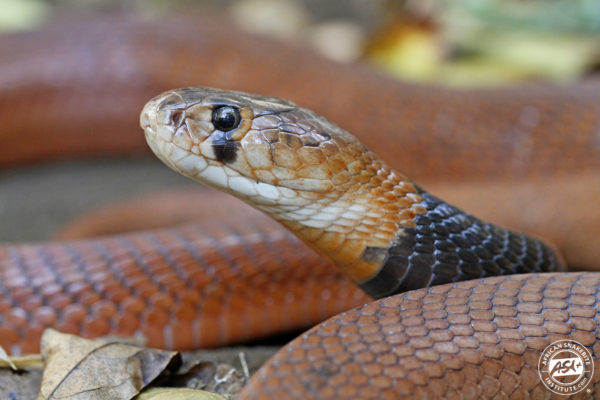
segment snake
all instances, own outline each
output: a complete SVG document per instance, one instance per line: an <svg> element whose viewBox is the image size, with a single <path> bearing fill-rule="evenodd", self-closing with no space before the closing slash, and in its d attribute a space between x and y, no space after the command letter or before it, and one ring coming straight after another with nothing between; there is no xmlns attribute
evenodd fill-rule
<svg viewBox="0 0 600 400"><path fill-rule="evenodd" d="M206 149L215 179L232 172L232 187L213 179L209 183L227 191L242 187L245 201L252 189L289 196L300 191L312 202L324 197L325 213L309 207L313 226L332 222L335 231L316 243L310 237L319 226L298 229L297 221L284 219L300 210L277 211L274 203L259 206L302 237L308 246L274 222L226 197L204 193L190 214L202 215L203 221L186 226L64 242L0 245L0 345L15 354L38 351L40 335L46 326L87 336L144 334L151 346L184 349L239 342L277 331L299 329L343 312L299 337L274 357L251 380L241 398L378 398L543 397L549 395L536 374L537 359L546 344L569 336L596 352L597 275L592 272L536 273L568 267L597 268L599 228L598 197L600 88L595 81L567 86L535 85L504 89L461 91L412 85L390 80L362 66L338 65L295 46L284 46L222 27L213 19L165 18L158 23L130 15L67 18L39 32L1 37L0 45L10 57L1 66L1 133L5 146L0 156L2 166L84 153L121 154L144 149L132 117L153 94L192 82L284 97L319 111L343 130L304 108L274 98L205 89L169 92L174 101L159 133L169 137L168 123L191 125L190 131L210 133L214 106L238 110L241 129L233 136L224 133ZM376 173L352 195L368 189L375 200L336 215L349 198L336 203L322 192L308 192L308 184L325 191L328 183L271 177L265 172L244 183L230 166L246 159L235 140L261 139L260 129L294 147L300 141L307 161L318 158L317 149L343 143L336 168L348 168L357 156L365 169L356 164L346 171ZM427 221L430 212L468 230L446 249L494 237L511 249L499 263L476 263L473 257L489 257L481 248L464 248L458 265L431 259L432 243L415 241L429 228L443 232L442 221ZM538 240L485 223L427 193L439 194L464 208L550 240L562 256ZM364 223L342 253L332 250L352 223ZM152 145L163 161L181 171L198 166L175 164ZM57 62L46 53L31 50L51 41ZM141 123L148 133L149 109L161 103L155 99L145 109ZM435 285L386 297L409 288L409 282ZM361 241L370 228L378 231L371 246ZM393 169L410 170L420 187ZM500 273L514 272L527 274L485 277L498 267ZM284 149L283 163L301 160ZM381 300L373 303L352 281ZM323 164L304 169L321 177ZM366 147L344 131L356 132ZM341 267L350 280L336 272L333 263ZM389 219L381 225L373 222L382 215ZM265 68L265 56L272 60L273 69ZM395 201L386 198L385 188L391 189ZM356 219L363 208L372 216ZM254 119L265 126L251 131ZM401 281L402 267L411 272ZM155 42L167 44L159 52ZM32 139L41 146L26 146Z"/></svg>
<svg viewBox="0 0 600 400"><path fill-rule="evenodd" d="M533 293L552 300L553 280L538 283L540 273L564 271L564 264L549 246L540 241L484 222L431 195L391 168L354 137L313 112L277 98L215 89L194 87L168 91L154 98L145 105L140 120L148 144L159 159L179 173L233 195L272 217L323 256L329 259L347 276L371 297L388 299L335 317L303 335L271 360L242 393L241 398L398 398L401 394L413 395L416 389L402 384L402 371L384 366L392 366L425 370L439 368L441 376L453 367L440 356L456 354L460 348L479 347L489 342L497 345L496 352L512 350L511 337L522 342L561 331L542 318L530 332L521 326L498 333L498 323L491 322L503 301L516 305ZM437 288L445 283L482 278L465 303L475 314L471 325L451 318L451 298L464 298L463 285ZM490 378L485 381L475 379L474 384L495 394L510 391L505 381ZM571 282L573 288L560 294L561 299L573 292L582 275L553 275L556 282ZM581 288L595 303L597 286L585 284ZM410 290L431 286L435 288L421 296ZM431 337L426 326L448 333ZM460 327L466 326L471 335L462 341ZM422 303L404 304L405 297L422 299ZM417 329L410 341L407 334L415 324ZM384 359L389 354L401 354L396 360ZM523 273L514 280L503 276ZM348 320L357 323L346 330ZM451 394L443 390L430 395ZM502 276L489 282L485 277ZM479 317L477 310L489 312ZM520 367L520 374L531 370ZM505 292L503 288L512 287L513 291ZM481 354L481 364L488 360Z"/></svg>

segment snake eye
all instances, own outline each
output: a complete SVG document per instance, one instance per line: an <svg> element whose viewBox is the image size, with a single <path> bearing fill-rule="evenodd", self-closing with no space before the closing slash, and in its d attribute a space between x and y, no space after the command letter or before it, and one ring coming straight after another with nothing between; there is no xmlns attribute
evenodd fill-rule
<svg viewBox="0 0 600 400"><path fill-rule="evenodd" d="M225 132L229 131L235 128L239 125L241 119L239 109L229 106L221 106L221 107L214 109L212 115L212 122L215 128L220 131Z"/></svg>

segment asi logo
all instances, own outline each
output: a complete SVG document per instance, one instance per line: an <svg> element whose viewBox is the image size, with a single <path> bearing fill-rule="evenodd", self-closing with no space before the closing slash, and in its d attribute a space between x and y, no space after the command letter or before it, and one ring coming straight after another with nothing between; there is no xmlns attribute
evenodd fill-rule
<svg viewBox="0 0 600 400"><path fill-rule="evenodd" d="M538 365L538 369L540 377L545 386L551 391L558 394L569 395L577 393L585 389L590 382L594 369L594 365L591 352L585 347L576 341L570 340L561 340L553 343L546 347L540 357Z"/></svg>

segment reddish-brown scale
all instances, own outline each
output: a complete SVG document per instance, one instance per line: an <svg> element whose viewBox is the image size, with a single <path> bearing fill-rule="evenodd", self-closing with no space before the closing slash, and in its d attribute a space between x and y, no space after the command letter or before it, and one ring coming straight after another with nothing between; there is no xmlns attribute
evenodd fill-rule
<svg viewBox="0 0 600 400"><path fill-rule="evenodd" d="M241 395L240 399L335 399L359 397L363 399L461 398L512 399L565 398L547 391L538 377L538 360L545 347L557 340L570 338L578 341L593 351L595 371L600 367L600 344L598 340L598 298L600 294L600 276L592 273L566 273L488 278L418 290L384 299L341 314L315 327L292 342L270 360L252 379ZM571 398L600 398L600 374L594 373L589 389ZM587 304L586 318L580 321L576 316L581 312L580 303ZM566 322L557 332L555 319L558 315Z"/></svg>
<svg viewBox="0 0 600 400"><path fill-rule="evenodd" d="M50 245L13 245L0 247L0 316L1 322L0 345L12 353L37 352L42 331L47 327L91 337L106 335L145 335L150 346L183 349L214 346L257 338L269 332L294 330L316 323L329 316L367 301L367 297L298 240L252 210L245 209L247 225L229 224L224 221L218 226L208 222L165 231L150 231L101 239L57 243ZM225 211L237 201L213 195ZM219 207L211 213L216 218Z"/></svg>
<svg viewBox="0 0 600 400"><path fill-rule="evenodd" d="M213 15L163 16L157 22L137 15L66 15L41 32L9 35L0 38L0 45L7 55L0 70L12 76L0 89L0 101L6 150L1 155L2 164L81 153L93 147L97 152L120 153L131 150L148 151L138 134L136 116L147 99L164 90L196 84L269 94L290 99L298 104L315 110L343 128L355 133L369 148L375 150L396 168L406 171L418 182L431 178L433 170L439 178L538 176L560 172L592 171L600 165L595 135L599 120L600 103L597 83L568 86L521 85L517 88L459 91L400 83L386 78L363 66L343 65L328 61L294 45L285 45L243 33ZM25 146L22 134L35 141L45 146ZM525 153L522 148L524 141L537 151ZM45 127L44 138L38 136L40 124ZM235 64L224 52L237 55ZM335 101L323 94L335 93ZM267 57L273 67L264 66Z"/></svg>
<svg viewBox="0 0 600 400"><path fill-rule="evenodd" d="M137 113L146 100L160 91L196 83L283 96L317 111L355 134L393 166L407 172L429 190L477 214L516 229L540 233L556 242L572 265L597 269L600 216L596 203L600 195L598 128L600 121L600 92L597 82L561 87L536 85L507 89L460 91L403 84L378 75L366 67L336 65L300 48L254 38L211 18L168 17L156 23L129 15L66 18L41 32L1 36L0 45L6 58L0 67L0 76L11 76L0 83L1 165L87 153L116 154L147 150L137 128ZM312 322L366 300L309 252L303 253L294 239L283 239L247 255L247 246L227 245L225 255L212 249L228 232L217 232L212 243L198 242L201 232L192 227L173 231L83 242L0 247L0 344L9 350L37 351L41 327L52 326L63 331L97 336L102 330L117 334L145 333L151 344L181 347L248 338L278 327L285 329ZM286 397L299 392L310 398L302 377L311 375L316 388L325 381L322 397L409 396L503 398L541 398L548 395L531 368L544 345L552 338L570 336L597 351L597 276L571 274L562 284L553 277L494 278L481 287L466 283L413 292L342 315L308 334L325 349L295 347L287 351L291 361L281 363L264 388L275 392L285 376ZM220 331L187 325L190 304L203 305L197 326L220 326ZM151 207L132 221L145 227L157 213ZM229 306L240 313L223 314L223 295L247 293L248 297L231 296ZM228 279L241 273L253 278L227 282L218 278L221 272ZM204 288L229 282L229 286L207 294ZM330 374L326 380L310 371L317 367ZM403 196L415 189L395 187L393 193ZM389 328L381 341L376 321ZM293 294L294 302L284 303L283 290ZM327 160L332 172L341 169L336 160ZM246 393L266 379L262 372ZM246 238L248 233L235 231L229 237ZM536 212L523 212L527 204L533 204ZM157 250L156 241L163 242L167 251ZM349 178L340 174L336 178L341 185ZM523 152L523 142L536 151ZM281 273L281 264L294 267ZM392 304L401 301L401 314ZM236 55L234 64L224 51ZM232 331L241 322L244 331ZM320 291L325 302L313 296Z"/></svg>

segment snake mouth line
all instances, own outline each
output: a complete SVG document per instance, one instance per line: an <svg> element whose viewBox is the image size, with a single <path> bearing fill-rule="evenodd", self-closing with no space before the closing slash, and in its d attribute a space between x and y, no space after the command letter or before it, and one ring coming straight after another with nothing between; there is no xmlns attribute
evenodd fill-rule
<svg viewBox="0 0 600 400"><path fill-rule="evenodd" d="M156 130L148 126L144 129L146 140L152 151L158 158L172 169L192 179L197 178L209 167L210 160L202 156L195 154L188 149L183 148L174 143L172 140L168 140L158 134ZM215 166L213 168L223 170L227 167L224 166ZM236 172L232 170L232 173Z"/></svg>
<svg viewBox="0 0 600 400"><path fill-rule="evenodd" d="M172 141L167 140L161 136L151 127L146 127L145 134L148 143L154 154L169 167L187 177L237 196L243 200L259 207L271 207L277 204L296 205L300 202L305 203L305 199L300 198L294 190L284 187L278 187L270 184L249 179L233 169L217 161L194 153L180 147Z"/></svg>
<svg viewBox="0 0 600 400"><path fill-rule="evenodd" d="M172 169L190 178L226 191L243 196L253 196L259 193L265 194L266 198L260 203L272 204L273 198L281 197L274 195L275 191L282 193L285 198L298 198L298 191L318 193L328 191L332 188L330 182L317 179L304 178L291 180L279 180L276 185L261 181L255 177L245 176L220 160L213 144L209 146L204 145L208 140L195 144L190 143L187 148L178 144L174 139L177 135L184 135L191 136L184 125L174 132L174 127L159 126L156 130L149 122L144 128L146 139L155 155ZM231 187L231 180L236 183ZM256 186L255 190L249 187Z"/></svg>

